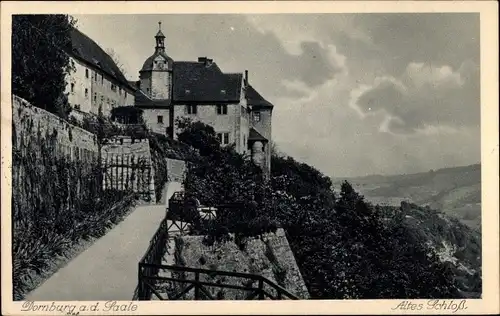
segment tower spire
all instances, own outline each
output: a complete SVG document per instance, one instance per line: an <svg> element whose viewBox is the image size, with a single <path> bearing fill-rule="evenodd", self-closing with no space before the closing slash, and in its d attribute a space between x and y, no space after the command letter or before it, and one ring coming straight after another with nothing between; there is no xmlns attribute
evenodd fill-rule
<svg viewBox="0 0 500 316"><path fill-rule="evenodd" d="M165 47L164 41L165 37L161 30L161 21L159 21L158 24L159 29L156 35L155 34L156 44L156 48L157 52L159 50L164 51Z"/></svg>

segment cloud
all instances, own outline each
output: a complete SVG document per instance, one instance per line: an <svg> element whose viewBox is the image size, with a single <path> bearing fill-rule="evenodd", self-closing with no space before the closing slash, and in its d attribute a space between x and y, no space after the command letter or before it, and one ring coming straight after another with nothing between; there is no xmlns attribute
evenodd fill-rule
<svg viewBox="0 0 500 316"><path fill-rule="evenodd" d="M212 58L225 72L242 72L248 68L251 83L263 96L275 105L273 113L273 138L283 151L322 170L328 175L349 176L378 173L405 173L473 163L480 160L479 113L479 14L373 14L325 14L199 15L80 15L83 31L105 48L113 48L123 60L128 73L136 77L145 59L153 53L158 21L162 21L162 29L166 36L167 52L175 60L196 60L200 55Z"/></svg>
<svg viewBox="0 0 500 316"><path fill-rule="evenodd" d="M455 71L449 65L435 66L422 63L410 63L400 78L388 77L379 77L375 79L372 85L361 85L352 91L351 95L350 106L359 112L361 117L375 113L384 113L385 117L381 128L397 134L413 133L418 131L427 130L431 127L447 127L441 130L451 131L455 128L479 125L480 114L479 67L471 62L465 62Z"/></svg>

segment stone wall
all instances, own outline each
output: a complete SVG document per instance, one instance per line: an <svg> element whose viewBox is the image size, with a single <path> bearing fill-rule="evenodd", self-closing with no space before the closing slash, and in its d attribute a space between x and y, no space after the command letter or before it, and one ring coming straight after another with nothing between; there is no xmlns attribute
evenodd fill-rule
<svg viewBox="0 0 500 316"><path fill-rule="evenodd" d="M13 95L12 104L13 136L13 149L24 150L27 142L35 140L41 144L40 139L44 139L49 135L53 135L56 139L56 148L57 156L67 155L71 160L76 160L81 158L86 160L97 159L98 155L98 142L95 135L85 130L71 124L55 115L37 107L33 106L23 99Z"/></svg>
<svg viewBox="0 0 500 316"><path fill-rule="evenodd" d="M99 196L98 147L97 139L94 135L61 119L57 116L42 109L35 107L17 96L13 96L12 101L12 198L13 202L12 211L14 221L30 218L36 218L41 209L46 215L64 209L71 210L78 207L80 202Z"/></svg>
<svg viewBox="0 0 500 316"><path fill-rule="evenodd" d="M173 182L178 182L183 183L184 177L185 177L186 167L186 162L182 160L178 160L174 159L166 158L167 165L167 169L168 181Z"/></svg>
<svg viewBox="0 0 500 316"><path fill-rule="evenodd" d="M53 154L50 159L54 160L65 157L70 161L78 161L90 166L99 165L99 146L97 138L94 134L71 124L55 115L37 107L33 106L21 98L13 96L12 103L13 149L18 157L33 157L34 161L43 162L50 157L44 157L43 152L47 150L47 143L54 147ZM100 166L103 170L103 189L131 190L140 193L143 200L149 201L154 199L154 170L152 166L149 142L147 139L139 140L133 140L129 137L117 137L110 140L106 140L101 149L101 157ZM20 168L19 173L25 174ZM180 168L173 167L173 171Z"/></svg>
<svg viewBox="0 0 500 316"><path fill-rule="evenodd" d="M233 240L221 243L215 243L212 247L204 244L204 236L183 236L175 239L175 250L174 254L175 264L192 268L196 268L254 274L258 274L283 287L301 299L309 299L310 296L283 229L279 229L274 233L263 234L262 238L248 238L243 251ZM244 279L240 278L220 276L211 277L201 274L200 281L217 282L241 286ZM226 289L222 298L226 300L242 300L250 293L242 290ZM212 287L208 290L214 297L218 296L220 288ZM276 295L273 288L267 285L263 288L271 294ZM185 273L184 279L191 279L195 276L191 273ZM183 298L186 299L193 299L193 290ZM281 276L277 275L278 270L282 271ZM179 290L186 285L181 284Z"/></svg>
<svg viewBox="0 0 500 316"><path fill-rule="evenodd" d="M140 194L141 198L146 201L154 201L155 195L154 169L152 163L149 143L149 139L133 139L127 136L122 136L111 139L104 140L101 152L101 165L104 173L103 184L103 188L111 188L119 190L131 190Z"/></svg>

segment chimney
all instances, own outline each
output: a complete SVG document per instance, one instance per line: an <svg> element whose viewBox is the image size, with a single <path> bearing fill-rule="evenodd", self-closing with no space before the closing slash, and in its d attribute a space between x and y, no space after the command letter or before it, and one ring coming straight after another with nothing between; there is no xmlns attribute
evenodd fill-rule
<svg viewBox="0 0 500 316"><path fill-rule="evenodd" d="M246 86L249 84L248 79L248 70L245 70L245 73L244 82Z"/></svg>
<svg viewBox="0 0 500 316"><path fill-rule="evenodd" d="M210 59L206 57L198 57L198 62L203 63L204 63L205 66L209 66L213 63L213 59Z"/></svg>

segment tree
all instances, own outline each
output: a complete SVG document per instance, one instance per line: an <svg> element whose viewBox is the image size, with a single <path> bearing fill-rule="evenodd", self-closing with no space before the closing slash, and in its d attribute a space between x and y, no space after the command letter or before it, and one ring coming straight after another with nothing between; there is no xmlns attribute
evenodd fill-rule
<svg viewBox="0 0 500 316"><path fill-rule="evenodd" d="M347 182L342 183L338 198L333 194L330 180L310 166L296 161L292 158L273 157L272 180L275 214L287 230L289 242L312 298L331 299L421 298L433 298L456 297L456 289L451 270L442 263L413 229L404 225L404 216L396 216L388 223L381 207L374 207L369 203Z"/></svg>
<svg viewBox="0 0 500 316"><path fill-rule="evenodd" d="M214 129L210 126L198 121L194 122L188 118L180 118L174 123L176 123L180 131L178 134L178 140L193 147L198 150L202 156L206 156L214 154L220 151L220 144L216 136Z"/></svg>
<svg viewBox="0 0 500 316"><path fill-rule="evenodd" d="M232 146L221 147L216 137L213 128L203 123L186 120L178 121L181 131L178 135L179 140L199 150L201 156L197 163L189 166L184 186L188 198L195 198L205 205L217 207L217 213L216 220L199 226L199 233L203 233L214 240L227 240L228 233L234 233L237 238L256 236L275 230L277 225L275 220L269 216L268 200L266 186L261 169L250 160L237 153Z"/></svg>
<svg viewBox="0 0 500 316"><path fill-rule="evenodd" d="M106 50L106 52L111 58L114 62L125 77L127 76L127 71L126 73L125 67L118 55L114 49L112 49L110 48Z"/></svg>
<svg viewBox="0 0 500 316"><path fill-rule="evenodd" d="M67 51L71 49L71 30L77 22L71 16L65 15L13 15L12 34L12 93L26 100L36 106L45 109L66 119L71 109L68 103L67 95L65 95L66 83L66 75L71 71L72 67Z"/></svg>

